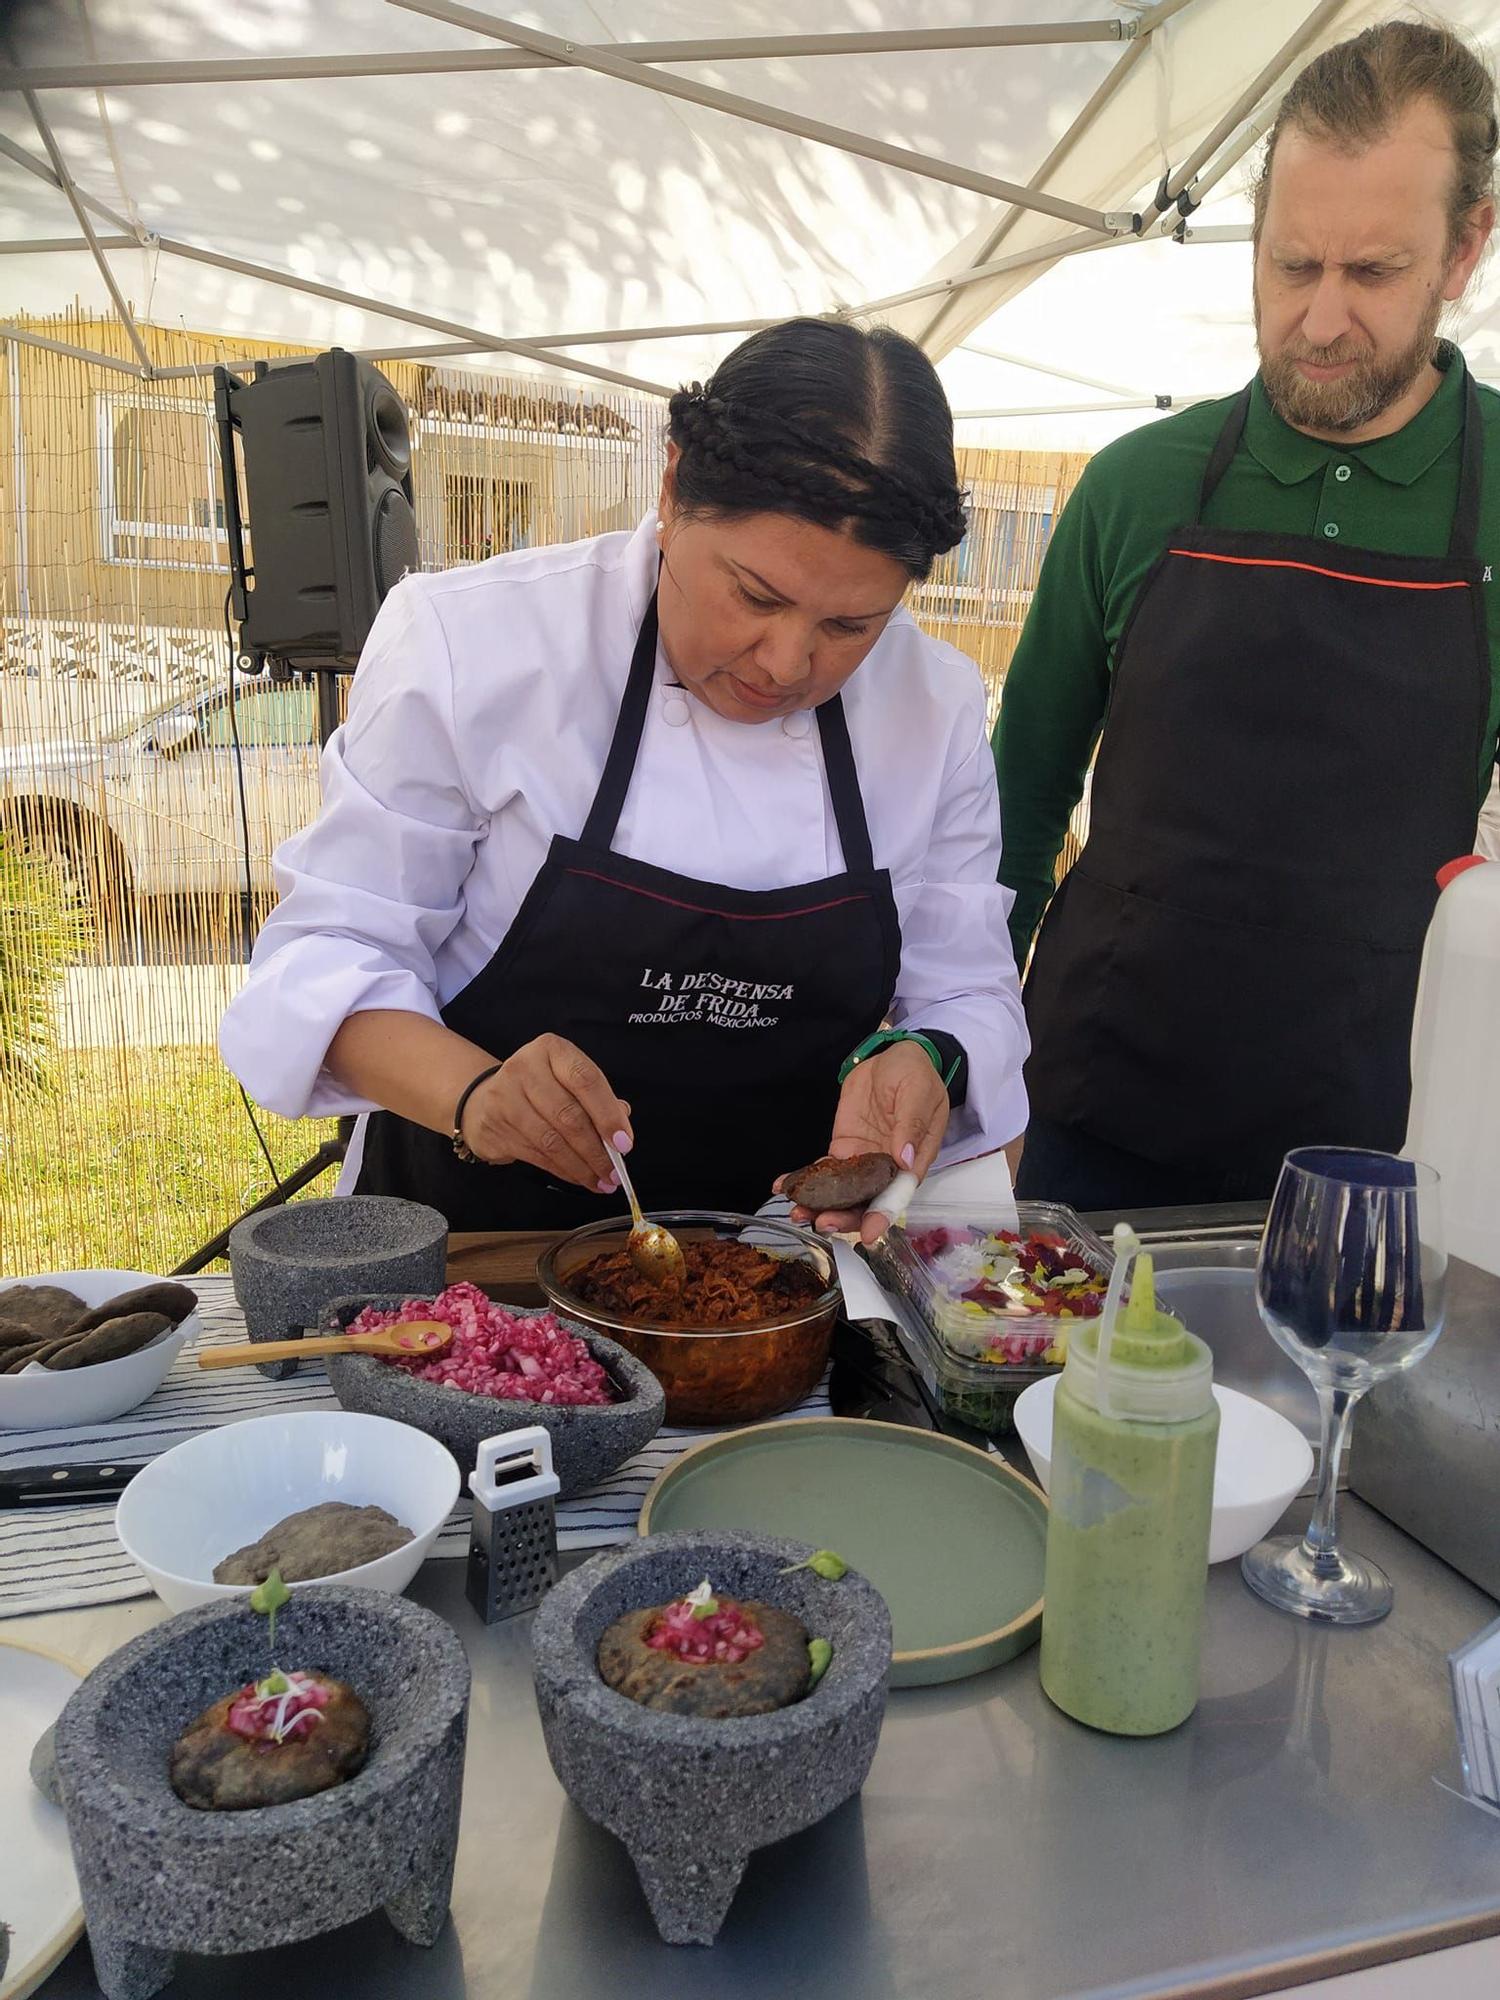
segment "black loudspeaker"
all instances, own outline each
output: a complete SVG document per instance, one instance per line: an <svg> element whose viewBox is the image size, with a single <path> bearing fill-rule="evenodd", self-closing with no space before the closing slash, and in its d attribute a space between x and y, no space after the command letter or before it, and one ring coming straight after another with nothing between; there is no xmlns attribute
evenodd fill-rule
<svg viewBox="0 0 1500 2000"><path fill-rule="evenodd" d="M411 435L406 409L390 382L374 366L335 348L309 361L270 366L261 361L248 384L220 368L214 372L235 613L241 628L241 650L257 668L269 657L284 669L353 669L380 604L394 583L419 563L411 471ZM236 439L244 481L253 564L245 568L235 451Z"/></svg>

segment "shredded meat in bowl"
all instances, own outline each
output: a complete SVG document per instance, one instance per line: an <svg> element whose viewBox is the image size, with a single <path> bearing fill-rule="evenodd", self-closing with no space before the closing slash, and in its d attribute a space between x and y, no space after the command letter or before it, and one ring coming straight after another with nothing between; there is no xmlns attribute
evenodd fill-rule
<svg viewBox="0 0 1500 2000"><path fill-rule="evenodd" d="M774 1256L747 1244L729 1242L683 1243L686 1277L679 1290L648 1279L634 1268L625 1249L601 1253L575 1269L566 1282L581 1302L617 1316L667 1327L746 1327L809 1308L822 1296L826 1284L803 1259Z"/></svg>

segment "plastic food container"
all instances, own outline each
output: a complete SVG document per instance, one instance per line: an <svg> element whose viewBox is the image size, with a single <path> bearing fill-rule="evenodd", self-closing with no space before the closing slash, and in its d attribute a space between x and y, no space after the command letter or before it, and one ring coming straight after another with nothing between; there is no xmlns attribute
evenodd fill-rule
<svg viewBox="0 0 1500 2000"><path fill-rule="evenodd" d="M1008 1434L1015 1429L1013 1409L1022 1392L1036 1382L1061 1373L1060 1365L1050 1364L996 1366L950 1355L922 1322L911 1316L902 1329L904 1347L942 1413L986 1434Z"/></svg>
<svg viewBox="0 0 1500 2000"><path fill-rule="evenodd" d="M943 1412L988 1433L1010 1430L1013 1403L1024 1388L1061 1370L1069 1330L1097 1314L1114 1260L1111 1250L1071 1209L1049 1203L1018 1203L1019 1232L971 1209L930 1210L910 1226L893 1227L876 1258L877 1271L910 1307L913 1359ZM1062 1272L1085 1271L1097 1284L1080 1285L1075 1279L1051 1288L1058 1310L1045 1311L1005 1293L1002 1282L1008 1233L1009 1239L1045 1238Z"/></svg>

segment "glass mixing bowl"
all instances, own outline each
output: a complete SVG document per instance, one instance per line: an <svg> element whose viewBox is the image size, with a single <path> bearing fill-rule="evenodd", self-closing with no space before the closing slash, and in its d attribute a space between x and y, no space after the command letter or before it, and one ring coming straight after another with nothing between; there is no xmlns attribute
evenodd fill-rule
<svg viewBox="0 0 1500 2000"><path fill-rule="evenodd" d="M596 1257L626 1248L630 1229L629 1217L590 1223L562 1239L538 1259L537 1278L554 1310L615 1340L640 1359L663 1385L668 1424L715 1425L757 1421L792 1408L809 1394L825 1371L841 1293L830 1249L814 1235L787 1223L731 1213L680 1210L648 1213L646 1220L666 1226L683 1246L715 1242L747 1243L777 1259L796 1259L811 1266L819 1283L818 1296L807 1304L745 1326L698 1326L625 1315L581 1300L570 1281Z"/></svg>

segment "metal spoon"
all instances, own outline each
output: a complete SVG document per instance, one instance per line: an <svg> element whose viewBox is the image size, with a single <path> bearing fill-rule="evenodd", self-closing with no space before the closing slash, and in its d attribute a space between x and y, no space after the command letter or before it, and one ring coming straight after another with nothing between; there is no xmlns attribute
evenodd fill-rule
<svg viewBox="0 0 1500 2000"><path fill-rule="evenodd" d="M341 1353L357 1353L399 1358L436 1355L452 1342L454 1327L444 1322L415 1320L397 1323L362 1334L324 1334L293 1340L220 1345L202 1348L197 1356L200 1368L215 1369L280 1360L294 1360Z"/></svg>
<svg viewBox="0 0 1500 2000"><path fill-rule="evenodd" d="M614 1145L606 1138L603 1143L630 1204L633 1221L626 1252L635 1270L649 1280L671 1287L680 1287L686 1276L685 1258L677 1239L662 1225L646 1221L622 1157Z"/></svg>

